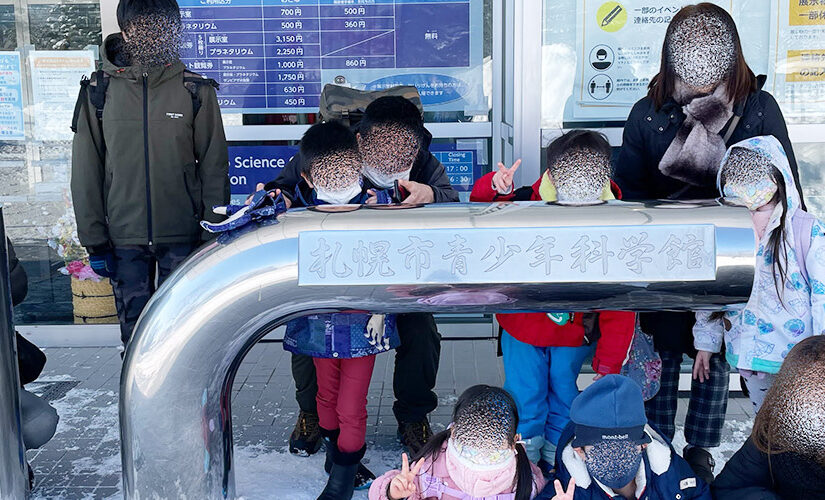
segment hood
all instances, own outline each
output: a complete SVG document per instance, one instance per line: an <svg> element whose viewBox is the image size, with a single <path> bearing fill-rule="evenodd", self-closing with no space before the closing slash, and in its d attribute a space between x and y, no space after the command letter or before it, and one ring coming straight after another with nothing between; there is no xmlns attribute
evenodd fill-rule
<svg viewBox="0 0 825 500"><path fill-rule="evenodd" d="M757 136L739 142L731 146L724 155L721 164L726 162L733 148L744 148L768 157L773 165L781 172L786 187L787 203L783 209L787 210L789 220L801 206L801 196L794 180L786 153L780 142L774 136ZM772 216L766 232L769 232L778 225L782 210L778 206ZM717 188L722 195L721 178L722 169L720 168L717 174Z"/></svg>
<svg viewBox="0 0 825 500"><path fill-rule="evenodd" d="M123 39L121 33L115 33L106 37L100 48L102 62L101 69L112 77L134 80L140 79L143 73L147 71L150 86L161 83L180 74L186 69L183 63L179 60L166 66L151 68L147 70L138 66L132 66L131 62L125 54L123 48Z"/></svg>
<svg viewBox="0 0 825 500"><path fill-rule="evenodd" d="M645 431L651 440L644 452L646 456L652 473L658 476L664 474L670 469L673 450L669 443L651 426L647 424ZM561 438L570 437L565 440L566 444L556 455L557 464L560 459L571 478L575 479L577 488L588 489L593 481L582 458L576 453L572 446L572 433L565 433ZM641 490L644 485L637 484ZM645 483L650 479L645 477ZM641 478L637 477L637 482Z"/></svg>

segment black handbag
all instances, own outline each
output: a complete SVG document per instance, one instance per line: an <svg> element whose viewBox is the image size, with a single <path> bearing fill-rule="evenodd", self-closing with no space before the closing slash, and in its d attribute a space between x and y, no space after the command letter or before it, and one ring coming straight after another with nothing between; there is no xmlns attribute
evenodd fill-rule
<svg viewBox="0 0 825 500"><path fill-rule="evenodd" d="M42 350L15 331L17 345L17 349L19 372L22 386L36 380L44 369L47 359L45 354Z"/></svg>

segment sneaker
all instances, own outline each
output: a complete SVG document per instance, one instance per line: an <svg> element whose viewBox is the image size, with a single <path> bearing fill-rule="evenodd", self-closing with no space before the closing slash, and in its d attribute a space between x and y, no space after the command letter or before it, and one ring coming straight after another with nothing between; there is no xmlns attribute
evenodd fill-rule
<svg viewBox="0 0 825 500"><path fill-rule="evenodd" d="M418 422L399 422L398 431L398 436L401 444L406 446L411 456L416 456L433 435L432 431L429 424L429 422L426 418Z"/></svg>
<svg viewBox="0 0 825 500"><path fill-rule="evenodd" d="M369 489L372 483L376 478L376 477L368 468L363 465L363 463L359 463L359 466L355 476L354 483L354 490L364 490Z"/></svg>
<svg viewBox="0 0 825 500"><path fill-rule="evenodd" d="M715 462L711 454L706 450L699 447L692 446L685 449L683 453L683 457L688 463L698 477L705 481L709 486L714 480L714 476L713 471L715 466Z"/></svg>
<svg viewBox="0 0 825 500"><path fill-rule="evenodd" d="M307 457L317 452L320 448L322 444L322 440L320 432L319 419L318 414L301 411L299 414L298 419L289 440L289 452L294 455Z"/></svg>

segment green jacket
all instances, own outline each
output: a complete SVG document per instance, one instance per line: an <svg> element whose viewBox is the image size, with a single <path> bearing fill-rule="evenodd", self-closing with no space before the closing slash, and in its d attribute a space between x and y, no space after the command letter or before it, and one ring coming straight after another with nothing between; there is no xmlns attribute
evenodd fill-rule
<svg viewBox="0 0 825 500"><path fill-rule="evenodd" d="M184 85L184 66L180 61L163 67L147 69L128 65L121 51L122 41L120 34L108 36L101 49L103 62L101 70L109 76L102 121L97 119L95 107L90 100L95 77L82 89L78 101L75 134L73 143L71 187L80 242L92 252L119 245L143 245L199 242L203 235L198 221L205 219L217 222L222 218L212 214L212 207L229 203L228 157L226 141L215 89L209 84L198 85L198 96L201 103L197 116L193 116L193 96Z"/></svg>

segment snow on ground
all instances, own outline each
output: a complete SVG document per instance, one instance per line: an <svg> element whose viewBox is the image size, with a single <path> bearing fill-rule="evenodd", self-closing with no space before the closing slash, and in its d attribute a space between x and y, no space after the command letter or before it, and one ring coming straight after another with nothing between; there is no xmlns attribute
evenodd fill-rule
<svg viewBox="0 0 825 500"><path fill-rule="evenodd" d="M288 498L292 500L315 500L323 489L327 478L323 469L324 459L323 451L308 458L292 456L288 452L285 445L281 450L268 452L259 447L237 447L235 451L236 475L236 494L244 500L271 500ZM388 451L371 449L367 452L364 464L377 475L399 466L401 458L397 450ZM367 490L356 492L353 498L360 500L367 499Z"/></svg>
<svg viewBox="0 0 825 500"><path fill-rule="evenodd" d="M260 443L252 446L235 447L236 478L236 494L245 500L272 500L288 498L292 500L314 500L323 488L327 477L323 470L324 451L308 458L290 456L285 445L272 451L272 443ZM73 461L70 475L91 474L103 477L121 473L118 438L118 407L115 393L76 388L69 391L65 397L52 402L61 417L57 431L58 435L72 429L92 430L101 435L101 445L96 454ZM712 451L717 464L716 473L720 472L728 458L737 450L749 435L752 425L752 421L726 421L725 426L725 440L720 447ZM400 446L394 449L369 448L364 463L377 475L400 465ZM685 445L684 433L680 427L674 440L674 447L680 452ZM41 496L35 491L34 500L56 499L69 497ZM355 499L362 500L367 498L367 491L356 492ZM115 499L123 496L119 493L109 498ZM118 482L118 492L122 491L122 483ZM79 449L69 446L67 450ZM94 408L89 417L89 408ZM100 401L111 401L104 405Z"/></svg>

